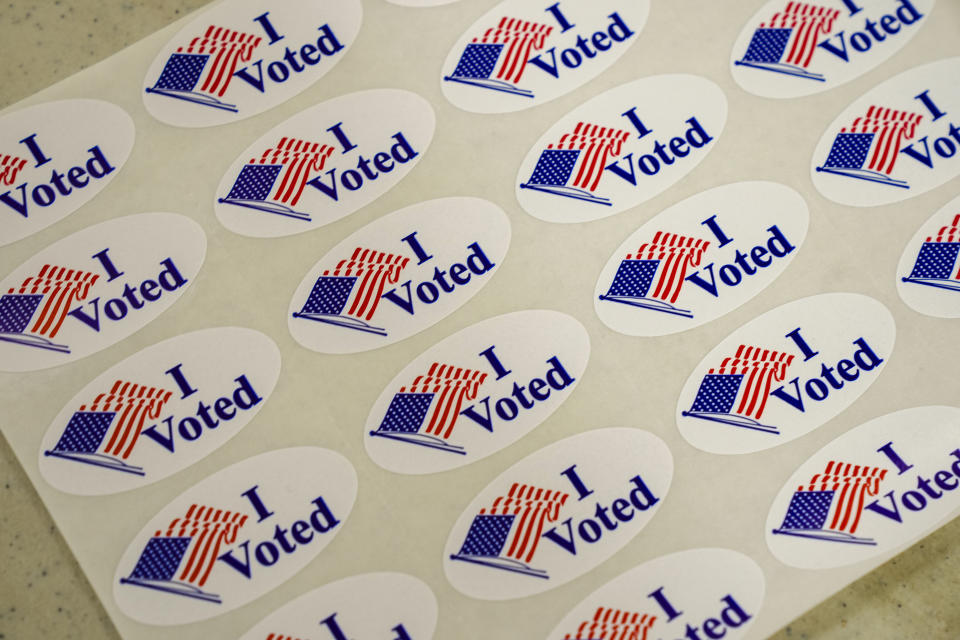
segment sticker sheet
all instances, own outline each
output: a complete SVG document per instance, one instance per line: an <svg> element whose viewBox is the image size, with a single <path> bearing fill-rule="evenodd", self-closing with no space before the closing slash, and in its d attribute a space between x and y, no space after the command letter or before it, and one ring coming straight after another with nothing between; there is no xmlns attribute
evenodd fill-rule
<svg viewBox="0 0 960 640"><path fill-rule="evenodd" d="M954 388L960 313L960 86L959 5L942 0L778 0L735 7L708 2L482 0L223 0L5 111L0 117L0 396L3 431L123 638L379 639L481 638L573 640L761 639L954 517L960 509L960 412Z"/></svg>

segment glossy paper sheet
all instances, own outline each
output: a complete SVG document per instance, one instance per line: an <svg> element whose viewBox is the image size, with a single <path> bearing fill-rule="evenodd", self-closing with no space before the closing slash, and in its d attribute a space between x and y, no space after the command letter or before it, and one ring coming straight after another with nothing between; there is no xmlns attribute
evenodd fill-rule
<svg viewBox="0 0 960 640"><path fill-rule="evenodd" d="M960 453L949 443L960 423L954 392L960 259L958 126L956 4L931 0L779 2L736 8L708 2L283 2L236 0L217 3L9 110L0 119L0 279L0 401L7 415L1 427L124 638L204 638L518 638L691 637L762 638L948 520L960 506Z"/></svg>

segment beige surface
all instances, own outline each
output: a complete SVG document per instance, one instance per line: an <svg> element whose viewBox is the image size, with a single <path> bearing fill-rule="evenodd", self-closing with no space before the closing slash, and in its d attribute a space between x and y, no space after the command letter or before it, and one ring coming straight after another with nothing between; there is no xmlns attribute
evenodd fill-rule
<svg viewBox="0 0 960 640"><path fill-rule="evenodd" d="M2 512L0 519L0 560L4 569L0 575L0 638L108 638L117 636L88 584L5 441L0 445ZM956 605L957 573L960 566L960 521L955 521L865 578L858 581L776 635L777 640L788 638L899 638L947 639L960 637L960 609ZM205 2L198 0L174 0L116 3L108 9L97 8L96 3L77 0L50 0L41 4L16 1L6 4L0 14L0 36L5 64L0 74L4 90L0 97L0 107L10 104L89 65L157 29Z"/></svg>

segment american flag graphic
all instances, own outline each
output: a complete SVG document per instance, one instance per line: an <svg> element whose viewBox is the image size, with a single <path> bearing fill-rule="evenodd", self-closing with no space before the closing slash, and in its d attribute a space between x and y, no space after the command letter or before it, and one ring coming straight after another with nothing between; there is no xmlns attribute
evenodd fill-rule
<svg viewBox="0 0 960 640"><path fill-rule="evenodd" d="M349 315L369 321L374 315L387 284L397 284L402 271L410 261L408 257L357 247L349 259L339 261L333 270L324 270L323 277L351 277L359 279L359 287L354 288L352 302L344 312Z"/></svg>
<svg viewBox="0 0 960 640"><path fill-rule="evenodd" d="M505 52L499 52L499 59L495 72L490 76L515 84L521 80L527 61L533 52L543 49L546 39L552 31L551 26L503 16L496 27L488 28L482 36L475 37L472 42L476 44L503 45Z"/></svg>
<svg viewBox="0 0 960 640"><path fill-rule="evenodd" d="M960 270L957 270L957 260L960 255L960 214L954 216L950 225L942 226L935 236L928 236L921 247L910 276L904 280L909 281L914 279L947 281L960 280Z"/></svg>
<svg viewBox="0 0 960 640"><path fill-rule="evenodd" d="M293 636L273 633L269 633L264 640L301 640L301 639Z"/></svg>
<svg viewBox="0 0 960 640"><path fill-rule="evenodd" d="M36 318L29 330L33 333L50 338L56 337L73 304L84 300L99 277L97 274L47 264L42 267L37 275L26 278L19 288L10 288L8 293L14 295L43 295L43 301L39 308Z"/></svg>
<svg viewBox="0 0 960 640"><path fill-rule="evenodd" d="M572 133L565 133L556 144L550 143L546 149L577 150L581 152L578 158L579 167L574 175L573 186L594 192L597 187L608 159L619 156L623 146L630 134L626 131L578 121Z"/></svg>
<svg viewBox="0 0 960 640"><path fill-rule="evenodd" d="M545 524L557 521L561 509L569 497L566 493L538 488L530 485L514 483L511 487L506 496L497 497L490 508L481 509L479 516L512 516L511 521L514 525L509 537L500 554L507 557L527 563L533 558Z"/></svg>
<svg viewBox="0 0 960 640"><path fill-rule="evenodd" d="M815 474L807 484L799 486L790 507L790 512L784 523L784 529L793 524L796 529L809 529L812 524L823 523L818 527L852 534L856 533L867 497L878 496L881 483L887 473L886 469L830 460L827 464L823 473ZM809 503L803 502L805 509L795 508L795 504L800 504L798 497L804 494L814 497L822 497L822 501ZM789 522L791 514L797 522Z"/></svg>
<svg viewBox="0 0 960 640"><path fill-rule="evenodd" d="M864 116L856 118L850 126L842 128L825 165L833 167L863 168L891 175L902 143L913 138L923 115L874 105L869 107ZM872 151L867 159L867 153L872 147Z"/></svg>
<svg viewBox="0 0 960 640"><path fill-rule="evenodd" d="M173 392L160 388L137 384L117 379L112 386L110 392L98 394L91 403L81 405L78 412L103 413L112 413L116 415L109 434L101 444L103 453L120 457L125 460L130 456L144 426L148 420L152 421L158 419L166 402L171 398Z"/></svg>
<svg viewBox="0 0 960 640"><path fill-rule="evenodd" d="M799 2L788 2L783 10L774 14L768 21L760 24L760 28L783 29L792 29L782 62L807 68L811 62L817 43L821 36L831 33L834 23L840 14L840 10Z"/></svg>
<svg viewBox="0 0 960 640"><path fill-rule="evenodd" d="M225 94L233 75L240 63L250 62L254 49L261 43L261 37L210 25L202 36L194 37L186 47L178 47L177 53L208 55L213 62L206 69L198 90L221 97Z"/></svg>
<svg viewBox="0 0 960 640"><path fill-rule="evenodd" d="M704 253L708 248L711 242L701 239L657 230L651 241L640 245L636 253L627 255L625 260L659 260L660 264L655 285L648 295L672 304L676 302L681 291L688 268L700 265Z"/></svg>
<svg viewBox="0 0 960 640"><path fill-rule="evenodd" d="M657 619L654 615L631 612L605 607L598 607L591 619L582 622L575 632L568 633L564 636L564 640L647 640L648 632Z"/></svg>
<svg viewBox="0 0 960 640"><path fill-rule="evenodd" d="M10 186L14 184L18 174L27 164L27 160L16 156L0 154L0 184L6 186Z"/></svg>
<svg viewBox="0 0 960 640"><path fill-rule="evenodd" d="M156 531L152 540L163 539L178 539L187 542L186 551L179 557L179 573L177 579L202 588L207 581L222 547L236 542L239 530L248 519L248 515L207 506L192 504L183 517L174 519L165 530Z"/></svg>
<svg viewBox="0 0 960 640"><path fill-rule="evenodd" d="M724 358L718 368L709 370L707 375L733 375L745 378L745 385L741 382L738 386L740 390L740 402L736 405L735 413L755 419L761 418L774 381L781 381L785 379L787 369L792 362L794 355L753 346L739 345L734 356ZM738 393L735 387L734 394Z"/></svg>
<svg viewBox="0 0 960 640"><path fill-rule="evenodd" d="M332 154L335 149L331 146L294 138L282 137L276 146L266 149L259 158L252 158L248 165L281 165L283 169L279 176L272 199L287 205L296 206L311 176L323 170L326 161Z"/></svg>
<svg viewBox="0 0 960 640"><path fill-rule="evenodd" d="M419 394L424 393L435 394L431 412L425 420L426 426L423 430L424 433L447 439L451 435L464 402L476 399L480 387L485 381L487 374L479 371L433 362L429 368L427 374L416 377L411 385L401 387L399 393Z"/></svg>

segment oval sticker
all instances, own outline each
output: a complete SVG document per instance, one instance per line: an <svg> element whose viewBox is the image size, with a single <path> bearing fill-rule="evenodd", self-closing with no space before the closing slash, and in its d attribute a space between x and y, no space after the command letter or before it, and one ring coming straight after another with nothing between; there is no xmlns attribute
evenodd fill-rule
<svg viewBox="0 0 960 640"><path fill-rule="evenodd" d="M884 305L870 297L848 293L828 293L792 301L757 317L727 337L704 358L689 377L680 394L675 416L682 436L698 449L719 454L741 454L764 450L789 442L823 425L853 403L877 379L893 350L896 330L893 317Z"/></svg>
<svg viewBox="0 0 960 640"><path fill-rule="evenodd" d="M463 594L483 600L508 600L541 593L568 582L598 566L630 542L655 515L668 492L673 473L673 458L665 442L648 432L630 428L606 428L575 435L548 446L518 462L488 485L466 508L452 529L444 550L444 569L450 583Z"/></svg>
<svg viewBox="0 0 960 640"><path fill-rule="evenodd" d="M599 277L594 294L594 306L598 316L610 328L627 335L657 336L680 332L707 323L735 309L758 294L778 277L791 262L806 237L809 216L805 200L791 188L773 182L741 182L714 188L687 199L662 212L628 237L613 254Z"/></svg>
<svg viewBox="0 0 960 640"><path fill-rule="evenodd" d="M429 640L433 637L438 617L438 605L432 590L421 580L405 574L384 572L364 574L343 579L306 593L267 617L242 636L239 640L288 640L320 636L332 640L344 640L355 638L392 638L396 640Z"/></svg>
<svg viewBox="0 0 960 640"><path fill-rule="evenodd" d="M948 203L923 224L904 249L896 271L897 290L902 300L914 310L929 316L948 318L960 318L960 266L957 259L960 254L960 195Z"/></svg>
<svg viewBox="0 0 960 640"><path fill-rule="evenodd" d="M344 57L356 38L362 21L362 7L359 0L328 0L322 3L294 0L278 4L264 0L235 0L219 4L199 15L176 34L158 54L144 76L143 99L148 112L162 122L179 127L208 127L238 121L263 112L295 96L308 88L328 72Z"/></svg>
<svg viewBox="0 0 960 640"><path fill-rule="evenodd" d="M393 379L375 403L368 418L365 439L366 451L378 465L394 472L416 474L430 473L464 466L507 447L540 425L569 397L585 371L591 346L586 329L575 319L557 311L531 310L506 314L477 323L445 339L416 358Z"/></svg>
<svg viewBox="0 0 960 640"><path fill-rule="evenodd" d="M71 214L99 193L117 175L131 153L135 137L134 122L120 106L100 100L74 99L40 104L3 116L0 120L0 209L3 213L3 222L0 226L0 246L9 244L38 232Z"/></svg>
<svg viewBox="0 0 960 640"><path fill-rule="evenodd" d="M510 225L506 214L494 204L478 198L454 197L427 201L388 214L354 233L339 244L314 266L297 288L289 306L288 327L295 340L311 350L326 353L353 353L371 350L397 342L428 328L460 307L484 287L505 257L510 240Z"/></svg>
<svg viewBox="0 0 960 640"><path fill-rule="evenodd" d="M273 237L294 234L320 227L350 214L375 200L401 181L419 161L431 142L435 125L435 118L430 103L414 93L393 89L378 89L350 94L311 107L276 127L246 149L226 172L218 187L214 209L220 222L234 232L254 237Z"/></svg>
<svg viewBox="0 0 960 640"><path fill-rule="evenodd" d="M206 248L206 238L201 227L185 216L168 213L146 213L117 218L86 228L47 247L9 274L0 285L0 371L32 371L69 363L111 346L145 326L173 304L193 282L203 262Z"/></svg>
<svg viewBox="0 0 960 640"><path fill-rule="evenodd" d="M960 174L960 158L955 157L960 146L960 132L951 114L960 111L960 86L952 80L960 74L960 57L954 57L913 68L882 83L851 104L827 129L817 146L812 159L811 178L822 195L838 203L855 206L875 206L899 202L929 191Z"/></svg>
<svg viewBox="0 0 960 640"><path fill-rule="evenodd" d="M231 465L202 481L169 503L137 534L119 561L113 581L114 598L122 612L142 623L162 626L177 625L207 619L231 611L279 586L306 566L335 538L351 511L357 494L357 476L351 464L339 453L315 447L299 447L268 452Z"/></svg>
<svg viewBox="0 0 960 640"><path fill-rule="evenodd" d="M752 559L742 553L720 548L704 548L678 552L649 561L619 576L594 592L575 607L549 635L547 640L568 640L572 638L628 638L638 640L650 638L685 638L737 640L744 637L762 607L765 589L765 579L762 571Z"/></svg>
<svg viewBox="0 0 960 640"><path fill-rule="evenodd" d="M537 141L524 160L518 172L516 195L521 206L533 216L550 222L571 223L597 220L631 208L660 194L693 170L712 149L726 123L727 103L722 90L710 80L694 75L661 75L634 81L614 88L592 98L562 118Z"/></svg>
<svg viewBox="0 0 960 640"><path fill-rule="evenodd" d="M602 73L621 57L637 39L645 24L649 9L649 0L626 2L615 0L597 0L587 3L566 1L537 3L526 0L508 0L497 5L481 17L463 34L450 51L442 67L442 90L448 100L460 109L480 113L502 113L523 110L552 100L570 92Z"/></svg>
<svg viewBox="0 0 960 640"><path fill-rule="evenodd" d="M223 327L192 332L152 345L114 366L91 382L60 411L43 438L39 463L40 472L50 484L70 494L99 495L121 492L153 483L195 463L224 444L254 418L272 392L279 377L281 361L279 350L271 339L258 331L236 327Z"/></svg>
<svg viewBox="0 0 960 640"><path fill-rule="evenodd" d="M956 515L960 502L960 493L955 491L960 485L960 409L946 406L925 406L898 411L872 420L842 435L816 453L793 474L773 501L766 523L766 539L771 552L785 564L805 569L825 569L854 564L889 552L931 532L942 522Z"/></svg>
<svg viewBox="0 0 960 640"><path fill-rule="evenodd" d="M756 95L772 98L792 98L826 91L859 77L882 63L903 48L924 25L936 0L883 0L868 2L861 0L815 0L812 4L790 0L770 0L747 23L733 46L730 62L731 73L742 88Z"/></svg>

